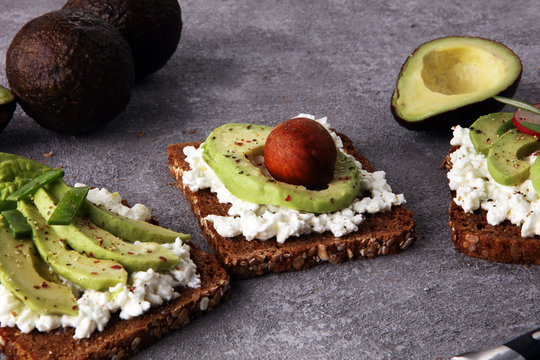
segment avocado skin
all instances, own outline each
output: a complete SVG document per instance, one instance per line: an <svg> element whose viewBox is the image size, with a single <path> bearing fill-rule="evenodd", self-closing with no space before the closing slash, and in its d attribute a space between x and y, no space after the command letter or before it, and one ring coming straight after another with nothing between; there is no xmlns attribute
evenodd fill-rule
<svg viewBox="0 0 540 360"><path fill-rule="evenodd" d="M14 111L15 111L17 102L15 98L13 97L12 99L6 102L2 103L0 101L0 133L3 131L10 121L12 119ZM0 93L4 92L8 92L9 94L9 90L2 86L0 86Z"/></svg>
<svg viewBox="0 0 540 360"><path fill-rule="evenodd" d="M410 130L417 131L434 131L432 130L447 131L451 126L458 125L467 127L475 121L480 116L485 114L498 112L503 109L504 105L490 97L485 100L459 107L449 111L435 115L420 121L410 122L403 118L398 114L393 99L399 96L398 85L401 76L409 61L424 44L422 44L413 51L402 66L399 73L394 91L390 102L391 112L395 120L402 126ZM487 41L498 44L504 47L519 60L520 67L515 79L508 87L497 93L492 94L491 96L513 97L516 91L522 76L523 67L519 58L514 52L503 44L492 40L479 37L474 37L475 39ZM468 39L473 38L466 36L451 36L457 39Z"/></svg>
<svg viewBox="0 0 540 360"><path fill-rule="evenodd" d="M68 0L62 9L80 9L97 15L115 27L125 38L131 47L135 64L135 76L139 79L163 67L175 51L180 40L182 27L181 10L177 0L111 0L107 1L99 0Z"/></svg>
<svg viewBox="0 0 540 360"><path fill-rule="evenodd" d="M30 21L20 29L10 44L6 58L6 74L11 88L23 110L38 123L44 127L52 130L74 134L84 134L95 130L118 115L128 104L134 82L134 66L129 46L116 29L96 16L82 11L60 10L45 14Z"/></svg>

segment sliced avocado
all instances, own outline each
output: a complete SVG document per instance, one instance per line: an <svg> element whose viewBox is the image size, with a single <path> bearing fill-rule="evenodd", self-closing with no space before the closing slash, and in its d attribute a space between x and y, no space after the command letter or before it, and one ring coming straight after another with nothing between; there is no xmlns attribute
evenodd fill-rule
<svg viewBox="0 0 540 360"><path fill-rule="evenodd" d="M487 39L475 37L445 37L432 40L419 46L407 59L401 69L392 98L391 107L394 118L401 125L412 130L445 129L454 124L468 125L481 115L498 111L504 106L491 98L499 94L511 97L514 93L521 77L522 65L518 56L503 44Z"/></svg>
<svg viewBox="0 0 540 360"><path fill-rule="evenodd" d="M530 172L532 184L537 194L540 194L540 157L535 160L530 169Z"/></svg>
<svg viewBox="0 0 540 360"><path fill-rule="evenodd" d="M184 241L188 241L191 235L180 233L142 221L133 220L114 213L106 209L99 207L86 199L84 206L85 215L88 219L99 227L124 240L132 242L137 241L146 242L169 243L174 242L177 237ZM50 184L48 188L56 199L61 199L70 187L63 182L57 182L53 184Z"/></svg>
<svg viewBox="0 0 540 360"><path fill-rule="evenodd" d="M361 189L361 182L359 172L353 160L340 151L337 152L334 177L325 190L308 190L305 186L289 184L277 181L263 174L260 169L251 162L253 158L264 153L264 144L272 128L266 126L241 123L225 124L211 132L203 146L203 159L209 165L231 193L243 200L260 204L278 205L309 212L322 213L340 210L350 205Z"/></svg>
<svg viewBox="0 0 540 360"><path fill-rule="evenodd" d="M50 225L61 238L65 238L67 243L75 250L95 258L113 260L123 265L128 272L143 271L151 268L157 271L168 270L173 268L178 264L179 260L178 256L156 243L142 243L137 245L125 242L121 239L98 227L86 218L78 217L71 225ZM40 213L46 220L50 217L56 206L56 199L41 187L34 195L34 202Z"/></svg>
<svg viewBox="0 0 540 360"><path fill-rule="evenodd" d="M11 236L6 226L0 220L0 282L15 296L31 309L42 315L78 315L77 302L71 290L66 286L49 281L40 275L35 268L35 261L40 258L36 256L34 247L30 239L16 240Z"/></svg>
<svg viewBox="0 0 540 360"><path fill-rule="evenodd" d="M91 258L81 253L68 249L65 244L65 240L60 237L53 228L48 225L35 206L28 200L18 202L18 208L24 215L33 228L33 241L36 248L44 261L46 261L56 273L86 289L102 291L114 286L119 283L126 283L128 274L118 262L107 260Z"/></svg>
<svg viewBox="0 0 540 360"><path fill-rule="evenodd" d="M10 121L16 108L16 100L12 92L0 85L0 134Z"/></svg>
<svg viewBox="0 0 540 360"><path fill-rule="evenodd" d="M494 113L492 114L484 115L477 119L470 127L469 137L476 151L476 152L487 156L489 149L493 143L498 137L498 132L504 124L512 119L514 113Z"/></svg>
<svg viewBox="0 0 540 360"><path fill-rule="evenodd" d="M537 137L524 134L516 130L510 130L494 142L489 151L487 162L489 172L495 181L503 185L512 186L520 184L528 178L529 174L530 165L522 159L540 148L540 143Z"/></svg>

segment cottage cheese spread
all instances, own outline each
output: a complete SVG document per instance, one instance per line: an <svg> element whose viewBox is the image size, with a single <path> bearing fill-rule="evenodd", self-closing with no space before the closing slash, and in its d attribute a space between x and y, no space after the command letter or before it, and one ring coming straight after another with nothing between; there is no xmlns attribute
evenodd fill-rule
<svg viewBox="0 0 540 360"><path fill-rule="evenodd" d="M87 338L96 330L102 331L108 322L112 313L119 311L119 318L127 320L142 314L154 306L160 305L165 301L175 299L181 295L173 289L178 286L185 286L193 288L200 287L200 278L196 271L196 266L190 258L190 247L178 238L174 243L162 245L176 254L180 259L177 267L173 270L162 272L156 272L151 269L131 274L127 284L118 284L105 292L100 292L92 290L85 290L63 278L64 284L70 287L79 298L77 302L79 311L77 316L57 315L40 315L29 308L8 290L0 284L0 319L0 326L18 327L23 333L27 333L35 329L44 332L60 327L71 327L76 328L74 338ZM144 205L138 204L138 210L131 212L123 210L120 196L116 193L112 194L105 189L93 189L89 191L88 197L92 202L96 197L100 199L96 204L104 204L106 208L120 209L119 213L130 218L139 218L140 213L150 212Z"/></svg>
<svg viewBox="0 0 540 360"><path fill-rule="evenodd" d="M487 220L489 224L496 225L507 219L513 224L521 227L521 236L528 237L540 234L540 200L533 187L531 178L516 186L504 186L495 182L489 173L487 166L487 157L481 154L477 154L469 136L469 129L455 126L451 145L461 146L450 155L452 167L448 175L450 189L456 191L456 196L453 200L466 212L470 213L480 208L487 211ZM531 165L537 157L537 153L528 157Z"/></svg>
<svg viewBox="0 0 540 360"><path fill-rule="evenodd" d="M240 199L230 193L208 165L204 161L202 157L202 148L185 147L184 152L191 169L183 173L182 182L193 191L208 188L215 193L220 203L230 203L229 216L208 215L205 219L213 222L214 227L219 234L224 237L233 237L241 234L248 240L265 240L275 237L279 243L284 243L287 238L313 232L322 233L330 230L334 236L339 237L357 230L359 224L363 221L365 213L375 213L389 210L392 206L406 203L403 194L394 194L385 179L385 174L382 170L372 173L363 170L361 164L355 160L355 163L359 170L365 191L370 191L371 197L357 197L350 206L337 212L325 214L317 214L304 212L279 206L254 204ZM343 149L343 143L337 134L331 131L326 117L316 120L329 131L338 149ZM315 119L312 115L302 114L297 116Z"/></svg>

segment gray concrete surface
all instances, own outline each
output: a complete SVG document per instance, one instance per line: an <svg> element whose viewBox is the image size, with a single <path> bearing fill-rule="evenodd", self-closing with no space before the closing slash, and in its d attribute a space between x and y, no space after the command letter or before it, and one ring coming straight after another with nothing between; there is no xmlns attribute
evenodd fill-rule
<svg viewBox="0 0 540 360"><path fill-rule="evenodd" d="M540 288L538 267L500 264L469 258L453 250L448 227L447 210L450 199L445 172L438 169L449 148L450 131L439 133L415 133L402 128L393 119L388 105L399 69L408 54L421 43L440 36L469 35L486 37L505 43L521 57L525 69L515 97L530 102L539 101L540 47L538 41L540 4L536 1L470 1L460 0L379 1L181 0L184 24L180 46L166 67L137 84L127 110L99 131L84 137L66 136L43 129L20 110L0 137L0 151L28 156L54 166L63 165L69 179L118 191L129 201L147 203L162 224L192 234L194 242L208 249L183 196L174 186L166 165L166 148L169 143L202 140L213 127L233 120L274 125L303 111L328 118L335 127L350 136L360 151L379 169L383 169L395 191L404 193L418 225L418 241L403 254L366 261L354 261L338 266L332 264L301 271L232 282L231 298L213 311L140 353L135 359L326 359L445 359L460 352L497 345L539 325ZM6 84L4 55L15 32L29 19L62 6L63 0L0 0L0 84ZM49 159L42 154L53 152Z"/></svg>

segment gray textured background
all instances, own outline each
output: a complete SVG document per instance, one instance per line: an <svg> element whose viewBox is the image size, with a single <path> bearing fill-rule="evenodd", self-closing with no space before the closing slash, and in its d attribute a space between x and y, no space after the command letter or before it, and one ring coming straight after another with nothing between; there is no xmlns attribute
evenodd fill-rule
<svg viewBox="0 0 540 360"><path fill-rule="evenodd" d="M453 250L447 223L447 210L450 199L445 172L438 169L449 147L450 131L439 133L413 133L397 125L389 110L390 97L400 66L411 51L426 40L446 35L468 35L488 37L505 43L521 57L525 69L515 97L532 102L539 101L540 31L540 3L536 1L469 1L465 0L387 1L181 0L184 28L178 50L166 66L137 85L126 111L100 130L86 137L65 136L43 129L18 109L12 122L0 136L0 150L31 157L54 166L63 165L69 178L118 191L129 201L146 203L163 225L192 234L194 242L208 249L183 196L170 183L174 181L167 169L166 148L169 143L202 140L213 127L231 121L276 124L302 112L328 117L334 127L350 136L362 154L371 159L376 168L384 170L395 191L404 193L418 225L418 241L402 255L350 262L340 266L330 264L299 272L271 275L232 283L231 298L213 311L140 353L135 359L261 358L288 358L425 359L446 358L463 351L493 346L538 326L540 295L538 267L500 264L469 258ZM5 53L15 32L29 19L61 7L64 0L0 0L0 84L5 84ZM52 151L52 158L42 157Z"/></svg>

